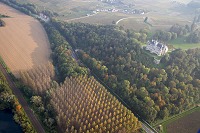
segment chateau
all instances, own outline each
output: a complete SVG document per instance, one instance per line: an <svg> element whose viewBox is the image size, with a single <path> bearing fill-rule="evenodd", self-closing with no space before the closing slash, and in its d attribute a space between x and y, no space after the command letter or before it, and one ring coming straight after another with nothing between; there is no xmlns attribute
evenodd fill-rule
<svg viewBox="0 0 200 133"><path fill-rule="evenodd" d="M168 51L168 47L165 45L155 40L150 40L152 41L148 41L147 44L146 48L144 48L152 53L154 53L158 55L158 56L165 55Z"/></svg>

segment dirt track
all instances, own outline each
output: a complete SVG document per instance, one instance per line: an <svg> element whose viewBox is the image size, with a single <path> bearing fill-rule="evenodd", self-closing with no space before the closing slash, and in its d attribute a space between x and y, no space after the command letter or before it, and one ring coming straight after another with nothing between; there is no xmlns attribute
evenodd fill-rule
<svg viewBox="0 0 200 133"><path fill-rule="evenodd" d="M18 76L19 69L20 70L25 70L30 69L34 66L36 66L47 63L49 60L50 52L50 46L48 41L47 36L42 26L37 20L14 9L2 3L0 3L0 14L2 14L10 16L10 18L3 18L4 22L5 20L6 26L4 27L0 27L0 55L4 60L7 65L16 76Z"/></svg>

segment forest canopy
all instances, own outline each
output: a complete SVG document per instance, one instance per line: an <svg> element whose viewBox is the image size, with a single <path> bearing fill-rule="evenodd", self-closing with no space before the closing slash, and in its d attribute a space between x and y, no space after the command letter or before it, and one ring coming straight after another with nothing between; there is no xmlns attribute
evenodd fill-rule
<svg viewBox="0 0 200 133"><path fill-rule="evenodd" d="M175 114L177 114L185 110L193 107L199 103L199 97L200 93L198 88L200 84L200 68L199 70L200 49L191 49L186 51L180 50L176 50L171 53L166 55L161 59L162 67L160 68L155 65L152 58L146 55L141 47L141 41L137 38L133 36L128 32L111 25L111 26L92 25L79 23L66 23L54 21L52 23L75 49L80 49L78 52L81 60L109 86L131 106L133 111L137 113L149 122L152 122L158 119L163 119Z"/></svg>
<svg viewBox="0 0 200 133"><path fill-rule="evenodd" d="M141 117L149 122L154 122L159 119L164 119L175 114L177 114L196 106L200 101L200 49L190 49L185 51L178 49L162 57L160 66L154 64L154 59L145 52L142 48L143 43L147 42L147 33L144 31L137 32L129 30L122 30L124 29L114 25L94 25L79 23L69 23L53 20L49 23L44 24L45 29L47 32L51 45L53 63L60 81L65 82L67 77L72 77L72 83L74 77L89 75L93 73L97 74L106 84L130 106L132 111L140 115ZM156 38L160 38L167 41L186 34L189 32L195 32L195 22L191 27L187 26L173 25L169 32L158 31L155 35ZM16 5L21 6L16 8L28 14L35 13L28 8L36 9L35 5L21 5L17 3ZM46 91L43 86L37 87L31 87L37 91L33 92L41 97ZM73 49L76 49L81 62L73 57L74 53ZM76 126L70 124L71 130L74 130ZM39 85L30 80L31 81L30 85ZM46 79L46 85L49 85L49 78ZM8 2L12 6L16 7L13 2ZM40 110L44 106L38 105ZM57 84L53 84L54 86L59 88ZM33 97L32 101L39 97ZM89 70L84 65L84 64L88 66ZM23 82L27 82L25 78ZM76 121L80 121L78 117ZM30 78L31 76L25 77Z"/></svg>

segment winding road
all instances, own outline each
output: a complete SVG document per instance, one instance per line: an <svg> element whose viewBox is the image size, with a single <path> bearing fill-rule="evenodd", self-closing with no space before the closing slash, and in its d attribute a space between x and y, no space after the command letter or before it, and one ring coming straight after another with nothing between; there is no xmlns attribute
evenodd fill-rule
<svg viewBox="0 0 200 133"><path fill-rule="evenodd" d="M12 90L13 93L17 98L19 102L23 108L30 120L37 133L45 133L45 131L37 118L33 112L30 108L23 96L19 89L18 89L12 81L10 76L8 74L0 62L0 70L4 75L6 78L9 85Z"/></svg>
<svg viewBox="0 0 200 133"><path fill-rule="evenodd" d="M120 19L116 22L116 26L120 21L126 20L124 19L135 18L133 17L127 17L125 18Z"/></svg>
<svg viewBox="0 0 200 133"><path fill-rule="evenodd" d="M91 17L98 14L99 13L94 13L96 14L87 15L89 16L84 16L76 18L72 18L72 19L65 20L66 22L71 21L72 21L85 18Z"/></svg>

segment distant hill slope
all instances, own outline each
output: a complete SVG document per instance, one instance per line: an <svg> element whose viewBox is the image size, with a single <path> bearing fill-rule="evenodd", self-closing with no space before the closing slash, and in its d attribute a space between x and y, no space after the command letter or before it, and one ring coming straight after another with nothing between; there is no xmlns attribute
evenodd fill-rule
<svg viewBox="0 0 200 133"><path fill-rule="evenodd" d="M187 4L191 2L193 0L173 0L180 3L182 3Z"/></svg>
<svg viewBox="0 0 200 133"><path fill-rule="evenodd" d="M188 7L196 8L200 8L200 1L196 0L192 0L189 4L188 2Z"/></svg>

